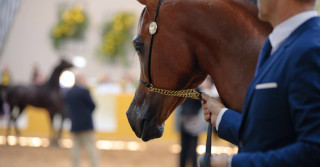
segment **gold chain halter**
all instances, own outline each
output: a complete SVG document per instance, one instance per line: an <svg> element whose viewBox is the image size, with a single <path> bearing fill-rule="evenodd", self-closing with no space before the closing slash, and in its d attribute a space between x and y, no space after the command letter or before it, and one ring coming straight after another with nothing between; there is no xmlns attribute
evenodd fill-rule
<svg viewBox="0 0 320 167"><path fill-rule="evenodd" d="M187 98L187 97L199 100L201 100L201 93L198 92L194 89L177 90L170 90L158 88L154 87L150 82L150 84L148 88L151 92L155 92L160 94L168 96L183 97Z"/></svg>
<svg viewBox="0 0 320 167"><path fill-rule="evenodd" d="M151 55L152 51L153 41L154 36L157 31L158 26L156 22L159 11L162 1L163 0L159 0L155 16L154 20L149 26L149 32L151 35L150 46L149 50L148 69L148 83L140 80L141 83L146 86L149 90L149 91L161 94L162 95L179 97L183 97L185 98L189 97L194 99L201 100L201 93L196 91L195 89L176 90L169 90L165 89L157 88L152 85L151 74Z"/></svg>

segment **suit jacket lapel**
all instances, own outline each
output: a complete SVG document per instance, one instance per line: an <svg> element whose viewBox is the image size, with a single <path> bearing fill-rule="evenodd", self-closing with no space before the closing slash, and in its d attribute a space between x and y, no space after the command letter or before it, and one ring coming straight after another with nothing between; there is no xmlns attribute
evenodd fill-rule
<svg viewBox="0 0 320 167"><path fill-rule="evenodd" d="M263 79L266 74L268 71L268 70L274 63L279 57L285 49L286 48L282 45L273 55L272 54L260 68L259 66L259 71L258 71L256 76L253 79L249 87L248 86L247 94L245 99L244 107L242 111L244 112L244 114L247 112L249 104L251 101L252 96L255 89L256 84L262 79Z"/></svg>
<svg viewBox="0 0 320 167"><path fill-rule="evenodd" d="M261 69L262 66L270 55L272 48L269 38L268 37L264 44L260 52L258 61L256 69L254 76L256 76Z"/></svg>

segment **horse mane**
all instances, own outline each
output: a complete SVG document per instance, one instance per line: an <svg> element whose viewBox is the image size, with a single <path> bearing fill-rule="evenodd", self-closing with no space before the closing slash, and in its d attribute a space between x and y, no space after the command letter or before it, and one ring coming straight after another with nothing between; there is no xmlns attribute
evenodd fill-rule
<svg viewBox="0 0 320 167"><path fill-rule="evenodd" d="M59 82L59 78L61 74L63 71L64 70L73 66L68 62L62 59L60 63L55 67L49 79L45 82L44 86L48 86L48 87L56 90L60 88Z"/></svg>
<svg viewBox="0 0 320 167"><path fill-rule="evenodd" d="M59 67L61 66L56 66L58 67L55 67L50 77L46 82L45 85L49 86L50 88L59 89L59 78L62 71L63 70Z"/></svg>

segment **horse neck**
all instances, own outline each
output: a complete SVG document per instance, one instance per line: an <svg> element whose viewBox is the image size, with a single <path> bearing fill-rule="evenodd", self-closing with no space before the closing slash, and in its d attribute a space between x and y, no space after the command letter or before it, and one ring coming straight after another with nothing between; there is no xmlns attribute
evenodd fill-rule
<svg viewBox="0 0 320 167"><path fill-rule="evenodd" d="M56 67L52 73L50 77L44 85L49 88L55 90L59 90L60 88L59 82L59 78L63 70L61 67Z"/></svg>
<svg viewBox="0 0 320 167"><path fill-rule="evenodd" d="M228 106L229 107L241 111L246 91L249 84L252 79L260 49L267 35L271 31L271 27L265 23L260 22L257 17L257 9L255 5L245 0L220 0L212 1L205 0L201 1L196 1L190 6L188 14L188 27L186 31L189 34L193 34L193 38L188 42L193 44L194 51L200 66L204 71L212 77L220 95Z"/></svg>

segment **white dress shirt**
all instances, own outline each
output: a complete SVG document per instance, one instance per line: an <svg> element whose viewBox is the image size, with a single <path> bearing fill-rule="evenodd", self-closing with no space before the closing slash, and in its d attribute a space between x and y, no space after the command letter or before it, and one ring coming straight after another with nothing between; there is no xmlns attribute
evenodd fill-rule
<svg viewBox="0 0 320 167"><path fill-rule="evenodd" d="M305 22L311 18L314 17L318 16L318 12L316 11L306 11L293 16L285 21L276 26L273 30L269 36L269 38L272 48L271 55L276 51L285 40L286 39L289 37L292 32Z"/></svg>
<svg viewBox="0 0 320 167"><path fill-rule="evenodd" d="M271 54L272 55L289 36L295 30L301 25L308 20L314 17L318 17L318 12L313 10L314 11L308 11L297 14L286 20L275 27L269 36L269 39L272 47ZM224 113L229 109L226 108L222 108L224 109L221 109L217 117L216 124L215 126L217 131L222 118ZM232 161L232 156L231 156L228 161L228 167L231 167Z"/></svg>

